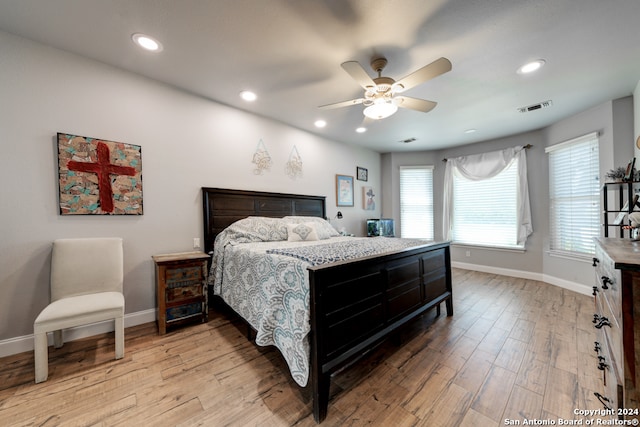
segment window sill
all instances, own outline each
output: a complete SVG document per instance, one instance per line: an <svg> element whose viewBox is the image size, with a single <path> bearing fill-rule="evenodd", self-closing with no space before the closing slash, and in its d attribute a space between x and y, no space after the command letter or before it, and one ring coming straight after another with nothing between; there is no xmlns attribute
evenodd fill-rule
<svg viewBox="0 0 640 427"><path fill-rule="evenodd" d="M564 252L554 251L549 250L547 253L549 256L559 258L571 260L580 262L591 263L593 262L593 254L577 254Z"/></svg>
<svg viewBox="0 0 640 427"><path fill-rule="evenodd" d="M498 246L484 245L470 244L451 242L451 246L455 247L466 248L470 248L491 250L509 252L523 253L527 250L523 247L516 247Z"/></svg>

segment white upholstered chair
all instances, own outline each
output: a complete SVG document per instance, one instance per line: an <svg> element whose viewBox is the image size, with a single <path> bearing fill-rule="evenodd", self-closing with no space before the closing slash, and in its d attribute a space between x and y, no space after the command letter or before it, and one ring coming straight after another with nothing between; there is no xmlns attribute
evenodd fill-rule
<svg viewBox="0 0 640 427"><path fill-rule="evenodd" d="M50 285L51 295L51 303L41 311L34 323L35 382L39 383L48 380L48 347L47 332L53 332L54 346L59 349L63 344L62 330L68 328L114 319L115 323L115 358L119 359L124 357L124 307L125 303L123 293L123 244L121 238L85 238L81 239L56 239L53 244Z"/></svg>

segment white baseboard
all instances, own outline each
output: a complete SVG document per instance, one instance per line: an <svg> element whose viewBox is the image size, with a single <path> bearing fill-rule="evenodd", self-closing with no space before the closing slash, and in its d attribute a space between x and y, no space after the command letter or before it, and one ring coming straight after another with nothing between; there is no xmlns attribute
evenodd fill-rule
<svg viewBox="0 0 640 427"><path fill-rule="evenodd" d="M525 271L502 268L459 262L451 262L452 267L463 269L507 276L541 281L547 283L567 289L585 295L592 295L592 290L591 286L575 282L570 281L541 273L537 273Z"/></svg>
<svg viewBox="0 0 640 427"><path fill-rule="evenodd" d="M67 329L63 331L63 338L64 342L68 342L87 337L114 331L114 321L105 321L79 327ZM24 352L33 351L34 347L34 339L33 334L30 335L12 338L0 341L0 357L3 357ZM152 309L133 313L125 314L124 324L125 328L156 321L156 309ZM53 338L52 334L48 334L48 345L53 345Z"/></svg>
<svg viewBox="0 0 640 427"><path fill-rule="evenodd" d="M544 282L586 295L591 295L592 290L590 286L538 273L459 262L452 262L452 267L494 274L540 281ZM113 331L114 327L113 322L102 322L70 329L64 331L64 341L66 342ZM34 350L33 334L0 341L0 358L19 353L30 351ZM125 328L156 321L156 308L125 315ZM49 345L53 345L53 336L49 334Z"/></svg>

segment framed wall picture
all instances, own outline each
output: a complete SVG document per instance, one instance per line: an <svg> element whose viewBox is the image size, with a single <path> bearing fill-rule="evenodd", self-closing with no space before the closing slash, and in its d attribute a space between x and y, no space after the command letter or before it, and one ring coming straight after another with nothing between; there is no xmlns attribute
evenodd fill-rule
<svg viewBox="0 0 640 427"><path fill-rule="evenodd" d="M372 187L368 186L364 186L362 187L363 193L363 209L366 210L371 210L371 211L375 210L375 194Z"/></svg>
<svg viewBox="0 0 640 427"><path fill-rule="evenodd" d="M61 215L143 215L143 210L141 146L63 133L58 133L59 207Z"/></svg>
<svg viewBox="0 0 640 427"><path fill-rule="evenodd" d="M361 167L357 167L357 173L356 175L358 180L363 181L368 181L368 170L365 168Z"/></svg>
<svg viewBox="0 0 640 427"><path fill-rule="evenodd" d="M354 206L354 194L353 177L345 175L336 175L336 206Z"/></svg>

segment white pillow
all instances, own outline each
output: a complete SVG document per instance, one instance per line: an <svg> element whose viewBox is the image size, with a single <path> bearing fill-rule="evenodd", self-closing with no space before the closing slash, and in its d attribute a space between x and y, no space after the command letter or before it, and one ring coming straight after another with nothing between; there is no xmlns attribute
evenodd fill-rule
<svg viewBox="0 0 640 427"><path fill-rule="evenodd" d="M320 240L329 239L327 238L340 236L340 234L328 221L324 219L319 217L299 216L287 216L283 218L288 222L299 223L312 223L316 229L316 231Z"/></svg>
<svg viewBox="0 0 640 427"><path fill-rule="evenodd" d="M234 241L239 243L252 242L283 241L287 239L287 235L286 222L280 218L262 217L249 217L238 220L225 229L225 230Z"/></svg>
<svg viewBox="0 0 640 427"><path fill-rule="evenodd" d="M288 241L294 242L303 241L314 241L319 240L318 235L315 228L313 223L302 223L294 224L288 223L287 226L288 237Z"/></svg>

